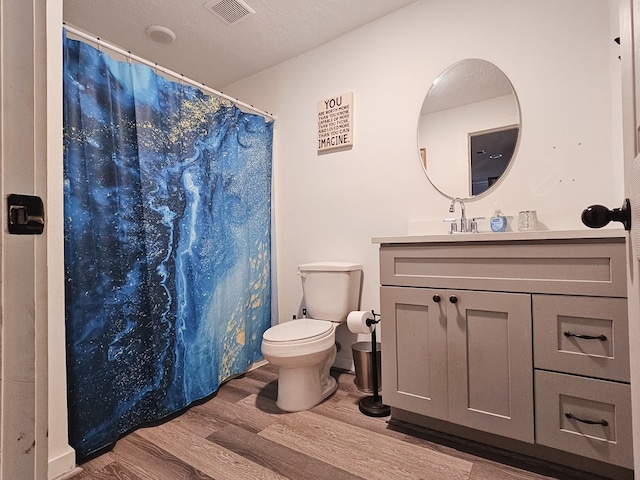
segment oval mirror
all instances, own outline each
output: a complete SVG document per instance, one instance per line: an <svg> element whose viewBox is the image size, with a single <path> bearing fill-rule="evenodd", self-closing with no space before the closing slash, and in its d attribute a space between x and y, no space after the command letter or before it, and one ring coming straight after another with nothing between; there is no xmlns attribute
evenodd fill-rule
<svg viewBox="0 0 640 480"><path fill-rule="evenodd" d="M450 66L434 81L427 94L422 107L418 124L418 144L420 160L427 176L436 189L449 198L467 198L479 195L492 189L508 170L514 157L520 130L520 109L512 84L503 72L490 62L479 59L465 59Z"/></svg>

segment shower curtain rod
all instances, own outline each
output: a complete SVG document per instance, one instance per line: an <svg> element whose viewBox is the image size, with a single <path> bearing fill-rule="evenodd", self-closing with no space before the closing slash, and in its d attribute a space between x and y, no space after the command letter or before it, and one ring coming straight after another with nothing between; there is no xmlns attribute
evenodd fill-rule
<svg viewBox="0 0 640 480"><path fill-rule="evenodd" d="M183 81L201 89L215 96L223 98L262 116L272 120L276 119L275 115L269 113L256 108L252 105L243 102L237 99L209 87L202 83L197 82L183 75L137 56L130 52L104 41L99 38L85 33L75 28L63 23L65 29L75 35L88 41L113 51L139 63L143 64L177 79Z"/></svg>

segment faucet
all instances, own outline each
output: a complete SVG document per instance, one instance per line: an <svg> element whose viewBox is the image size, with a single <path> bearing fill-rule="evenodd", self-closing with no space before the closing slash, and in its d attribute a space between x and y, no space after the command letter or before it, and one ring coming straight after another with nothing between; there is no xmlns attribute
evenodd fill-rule
<svg viewBox="0 0 640 480"><path fill-rule="evenodd" d="M466 219L465 206L463 201L460 197L455 197L452 201L449 208L449 213L454 213L455 209L455 204L457 201L460 205L461 210L460 227L460 232L467 232L468 230L467 217Z"/></svg>

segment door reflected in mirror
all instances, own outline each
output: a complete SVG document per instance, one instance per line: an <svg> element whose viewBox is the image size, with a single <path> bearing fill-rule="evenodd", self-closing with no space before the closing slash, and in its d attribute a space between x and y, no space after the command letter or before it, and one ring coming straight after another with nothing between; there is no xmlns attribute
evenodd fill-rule
<svg viewBox="0 0 640 480"><path fill-rule="evenodd" d="M430 181L441 193L450 198L466 198L482 194L493 189L505 175L513 163L520 131L520 111L516 95L511 83L504 73L490 62L478 59L467 59L456 63L448 68L434 81L425 98L418 123L418 145L419 159Z"/></svg>
<svg viewBox="0 0 640 480"><path fill-rule="evenodd" d="M469 154L471 170L471 196L480 195L496 183L506 170L513 156L518 136L519 129L516 125L487 132L472 133L469 137L470 150Z"/></svg>

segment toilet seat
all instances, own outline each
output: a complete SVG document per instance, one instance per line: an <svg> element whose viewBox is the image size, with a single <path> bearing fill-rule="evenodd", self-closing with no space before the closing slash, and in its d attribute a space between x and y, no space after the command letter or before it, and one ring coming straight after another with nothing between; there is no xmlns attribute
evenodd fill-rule
<svg viewBox="0 0 640 480"><path fill-rule="evenodd" d="M335 324L329 321L305 318L289 321L273 326L264 332L261 347L262 353L267 360L271 357L287 358L314 355L334 347L335 341Z"/></svg>
<svg viewBox="0 0 640 480"><path fill-rule="evenodd" d="M334 334L334 324L330 321L305 318L285 322L274 326L266 330L263 335L263 341L271 343L280 344L285 343L291 345L316 341Z"/></svg>

